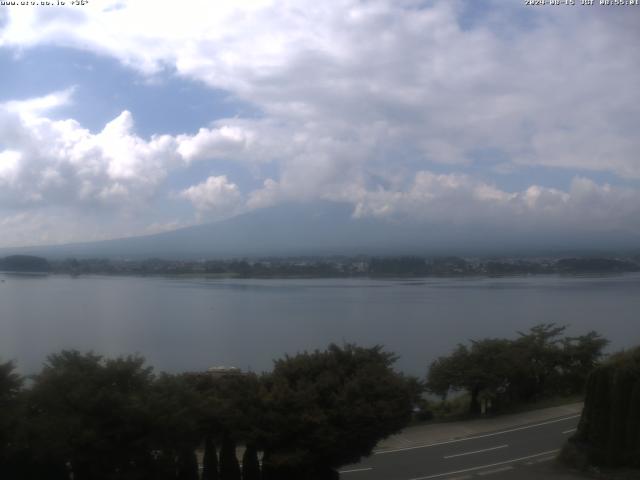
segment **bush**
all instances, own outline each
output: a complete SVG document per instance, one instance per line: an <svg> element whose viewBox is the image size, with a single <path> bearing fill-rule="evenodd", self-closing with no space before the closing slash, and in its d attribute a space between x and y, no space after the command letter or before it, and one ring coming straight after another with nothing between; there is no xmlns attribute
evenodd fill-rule
<svg viewBox="0 0 640 480"><path fill-rule="evenodd" d="M580 455L584 456L589 464L600 466L640 468L640 347L632 350L615 355L607 362L593 371L589 377L584 408L577 432L570 440L566 455L569 461L573 458L581 459ZM573 449L579 450L580 454L571 453ZM585 463L580 460L579 464Z"/></svg>

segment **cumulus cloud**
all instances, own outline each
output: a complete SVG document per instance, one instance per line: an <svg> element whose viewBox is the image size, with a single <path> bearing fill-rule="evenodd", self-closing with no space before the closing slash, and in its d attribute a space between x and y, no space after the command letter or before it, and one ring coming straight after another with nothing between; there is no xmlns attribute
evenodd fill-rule
<svg viewBox="0 0 640 480"><path fill-rule="evenodd" d="M0 130L1 142L7 147L0 152L0 197L3 207L12 207L16 212L22 207L61 207L85 214L84 206L122 212L124 218L151 206L151 200L157 196L166 177L196 161L222 158L254 163L276 158L278 153L287 153L280 161L282 168L280 179L266 178L261 188L245 192L225 175L212 176L179 192L176 198L192 203L200 221L213 220L287 201L318 198L353 204L355 218L368 216L456 224L484 223L507 228L535 229L572 228L602 231L624 228L636 231L640 229L640 192L634 189L597 184L585 177L576 176L567 191L533 185L520 192L510 192L464 173L438 174L425 170L396 173L377 165L366 156L372 146L364 139L353 149L349 139L336 139L320 126L313 127L311 137L299 132L289 139L268 121L256 122L237 121L219 122L192 135L158 135L146 140L136 135L132 116L127 110L108 123L100 132L93 134L73 120L52 120L35 113L47 113L45 108L31 108L36 105L58 106L59 102L34 99L0 105L0 120L13 129ZM18 212L4 218L5 233L19 225L34 238L68 241L72 231L87 240L87 231L73 227L33 209L29 214ZM131 233L157 232L190 223L172 220L127 226ZM93 238L107 238L115 235L95 225ZM52 237L46 232L54 223L59 231L65 225L66 235ZM58 213L55 218L72 218Z"/></svg>
<svg viewBox="0 0 640 480"><path fill-rule="evenodd" d="M107 124L101 132L94 134L73 120L52 120L40 114L44 106L59 105L48 97L0 105L0 173L0 181L3 187L0 196L3 205L38 204L72 204L76 202L97 204L109 204L114 202L133 206L153 194L155 188L166 176L166 165L176 158L174 140L166 136L157 136L148 141L142 139L133 132L133 121L130 113L126 111Z"/></svg>
<svg viewBox="0 0 640 480"><path fill-rule="evenodd" d="M639 232L640 226L640 191L606 184L600 185L584 177L575 177L567 191L534 185L517 192L508 192L464 174L436 174L425 170L417 173L411 186L405 191L395 191L385 190L356 192L351 201L355 204L354 217L371 216L393 218L409 218L413 220L464 225L491 225L495 227L525 231L564 231L569 229L575 232L600 231L604 232L622 230Z"/></svg>
<svg viewBox="0 0 640 480"><path fill-rule="evenodd" d="M637 190L591 182L590 171L633 182L640 180L640 138L637 134L640 60L630 46L640 41L640 30L621 8L528 9L487 1L489 13L468 12L469 2L444 0L430 2L382 0L342 0L320 4L308 0L215 2L194 0L186 7L154 0L107 1L76 8L7 8L7 20L0 28L0 46L18 49L49 45L78 48L113 57L148 78L168 71L225 91L257 108L259 117L224 119L180 135L137 136L131 114L126 111L93 134L73 120L50 120L47 111L72 101L73 89L38 98L0 104L0 202L5 205L84 204L123 210L149 205L173 173L196 162L235 161L264 185L248 192L221 172L182 190L175 198L189 201L203 220L288 201L319 198L353 203L356 216L399 216L465 223L483 219L499 224L550 225L571 223L595 229L637 224L640 201ZM575 180L564 190L535 185L513 193L465 172L468 166L482 167L485 161L493 173L538 167L572 172ZM461 173L435 174L442 169ZM569 50L562 45L580 45Z"/></svg>
<svg viewBox="0 0 640 480"><path fill-rule="evenodd" d="M229 181L225 175L220 176L209 176L206 181L183 190L180 194L180 196L192 202L201 215L212 216L229 216L237 212L242 204L242 195L237 185Z"/></svg>
<svg viewBox="0 0 640 480"><path fill-rule="evenodd" d="M127 110L107 123L101 131L94 134L73 119L53 120L46 116L48 111L71 101L72 89L38 98L0 103L0 201L2 206L48 205L73 206L87 205L130 210L146 206L157 194L170 172L179 169L200 158L222 157L227 158L246 143L251 133L245 133L238 127L222 125L218 128L202 129L194 135L154 135L149 140L136 135L133 117Z"/></svg>
<svg viewBox="0 0 640 480"><path fill-rule="evenodd" d="M640 65L632 49L618 46L635 44L640 35L623 12L593 8L524 10L495 5L495 14L464 29L461 19L469 6L459 1L414 2L342 0L319 6L310 0L221 2L195 0L185 9L172 2L140 0L124 3L98 2L63 16L60 9L13 9L0 37L0 45L25 47L43 44L71 46L110 55L149 76L168 67L180 74L228 91L256 105L289 134L307 134L323 123L333 138L350 137L357 139L382 132L381 147L394 150L410 144L413 155L427 162L468 164L477 148L495 148L507 153L514 163L611 172L628 178L640 178L640 166L636 154L640 140L629 132L638 121L636 85L640 79ZM250 139L235 136L208 138L205 131L190 148L195 156L200 146L230 141L242 148ZM530 24L515 31L513 25L524 22L517 16L527 16ZM569 54L563 45L581 45Z"/></svg>
<svg viewBox="0 0 640 480"><path fill-rule="evenodd" d="M194 136L184 135L180 135L178 138L179 145L178 152L185 160L189 162L194 160L212 158L228 158L235 155L240 154L250 148L252 142L253 132L245 130L236 126L229 126L224 125L219 129L201 128Z"/></svg>
<svg viewBox="0 0 640 480"><path fill-rule="evenodd" d="M72 99L73 89L36 98L4 102L0 107L0 206L18 208L49 205L73 208L88 207L139 211L155 198L168 176L173 172L188 167L193 161L236 158L251 161L275 146L266 141L252 149L254 132L240 124L225 123L202 129L192 135L154 135L149 140L136 135L133 115L126 110L107 123L101 131L94 134L73 119L53 120L46 115L53 109L68 104ZM190 200L198 211L227 215L234 213L241 196L238 187L222 176L211 178L184 191L181 197Z"/></svg>
<svg viewBox="0 0 640 480"><path fill-rule="evenodd" d="M0 153L0 186L7 186L14 182L18 174L21 155L18 151L6 150Z"/></svg>
<svg viewBox="0 0 640 480"><path fill-rule="evenodd" d="M59 107L65 106L71 103L75 88L73 87L61 91L53 92L47 95L40 97L31 98L24 100L14 100L1 104L0 106L5 112L18 114L24 117L32 117L45 114Z"/></svg>

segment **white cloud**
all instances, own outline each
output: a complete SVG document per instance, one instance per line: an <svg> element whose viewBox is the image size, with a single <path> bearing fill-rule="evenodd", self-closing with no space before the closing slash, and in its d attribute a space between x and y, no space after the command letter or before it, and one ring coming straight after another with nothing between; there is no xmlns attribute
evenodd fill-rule
<svg viewBox="0 0 640 480"><path fill-rule="evenodd" d="M266 178L261 188L245 192L225 175L213 176L182 190L177 197L187 200L193 205L200 221L224 218L246 211L295 200L320 198L354 204L355 217L372 216L454 224L485 223L505 228L544 229L569 227L599 231L622 228L639 231L640 194L638 190L598 184L584 177L576 176L567 192L534 184L520 192L509 192L464 173L438 174L426 170L394 172L380 161L366 157L373 147L370 139L334 138L323 126L313 125L289 138L269 121L221 121L192 135L154 136L146 140L135 134L133 118L129 112L123 112L95 135L73 120L53 120L33 114L34 109L25 107L26 115L14 106L37 104L28 100L0 110L0 122L13 125L10 131L0 130L0 142L8 147L0 153L0 205L18 210L28 207L34 227L42 209L58 207L78 212L83 219L95 207L117 214L132 233L162 231L168 225L184 225L190 222L160 221L131 223L128 219L134 213L143 214L162 193L166 177L194 162L230 158L251 165L267 160L276 162L281 166L280 179ZM118 236L96 226L94 238ZM85 240L88 234L81 229L69 228ZM5 218L5 224L12 218L23 218L19 212ZM54 236L50 238L67 239L68 235ZM36 238L49 238L40 232Z"/></svg>
<svg viewBox="0 0 640 480"><path fill-rule="evenodd" d="M165 176L167 165L177 158L172 138L159 136L146 141L135 135L131 115L126 111L111 122L99 133L93 134L73 120L53 120L36 114L37 110L31 107L39 101L27 101L17 103L13 102L0 106L0 144L6 147L1 153L3 188L0 194L1 204L67 204L82 203L107 204L113 201L125 202L132 207L152 195ZM7 130L1 127L8 124Z"/></svg>
<svg viewBox="0 0 640 480"><path fill-rule="evenodd" d="M19 169L21 157L20 152L9 150L0 152L0 186L8 185L15 181L19 173Z"/></svg>
<svg viewBox="0 0 640 480"><path fill-rule="evenodd" d="M55 120L48 118L47 111L71 102L73 89L37 98L7 102L0 105L0 207L19 208L45 206L65 206L71 208L104 208L129 212L143 210L159 194L168 176L196 161L236 158L242 160L260 162L260 157L275 145L267 141L253 147L253 131L234 121L200 129L195 135L155 135L146 140L135 133L134 120L130 112L125 111L106 124L100 132L92 133L73 119ZM192 187L186 195L200 211L216 211L218 215L229 215L235 211L235 205L212 197L218 188L227 193L239 192L238 187L226 182L218 183L213 176L209 183Z"/></svg>
<svg viewBox="0 0 640 480"><path fill-rule="evenodd" d="M250 209L257 209L269 207L279 203L282 199L281 189L278 183L272 179L268 178L263 183L263 188L252 191L247 201L247 207Z"/></svg>
<svg viewBox="0 0 640 480"><path fill-rule="evenodd" d="M98 216L93 212L66 208L44 207L40 209L30 209L18 212L8 212L0 209L0 230L2 234L2 247L21 247L33 245L46 245L76 242L80 240L87 241L101 240L134 235L143 231L144 227L132 218L103 215Z"/></svg>
<svg viewBox="0 0 640 480"><path fill-rule="evenodd" d="M72 99L75 88L73 87L64 90L51 93L41 97L31 98L24 100L15 100L0 104L0 109L7 112L20 114L25 117L33 117L45 114L57 108L68 105L72 102Z"/></svg>
<svg viewBox="0 0 640 480"><path fill-rule="evenodd" d="M177 140L179 144L178 153L188 162L195 160L217 158L228 158L233 155L241 153L250 148L253 136L253 132L244 130L240 127L224 125L217 129L201 128L196 135L192 136L186 135L180 135Z"/></svg>
<svg viewBox="0 0 640 480"><path fill-rule="evenodd" d="M197 185L192 186L182 191L179 196L190 201L203 216L211 217L228 216L237 213L242 204L242 195L237 185L229 181L225 175L220 176L211 176L205 181Z"/></svg>
<svg viewBox="0 0 640 480"><path fill-rule="evenodd" d="M181 75L227 90L257 106L289 134L304 133L324 124L332 137L363 137L385 128L387 137L379 139L387 149L409 144L422 160L458 164L469 162L471 150L497 147L518 163L614 172L620 176L640 178L640 165L636 155L640 140L632 131L639 115L631 106L638 102L637 84L640 79L640 67L632 49L618 47L636 43L640 34L623 12L600 8L544 9L534 12L493 3L494 15L466 30L460 26L460 15L469 6L459 1L422 2L381 0L370 2L343 0L320 5L309 0L222 2L192 0L186 8L169 1L139 0L114 4L99 2L63 15L64 9L11 9L9 22L0 35L0 45L22 48L44 44L64 45L108 54L149 76L169 66ZM513 32L520 16L528 16L532 25ZM581 45L569 54L560 45Z"/></svg>
<svg viewBox="0 0 640 480"><path fill-rule="evenodd" d="M220 172L182 191L179 196L190 201L202 218L216 218L285 201L315 198L352 202L356 215L405 216L463 223L484 219L498 224L543 225L569 224L596 229L637 224L640 201L637 190L594 183L586 178L590 172L601 172L634 181L640 179L640 138L637 134L640 66L633 48L619 48L640 41L640 30L620 9L585 8L528 10L492 1L493 13L463 29L460 18L469 4L459 1L342 0L320 3L308 0L215 2L192 0L187 7L159 0L106 1L74 9L10 8L7 24L0 28L0 46L22 49L43 45L74 47L113 57L146 76L168 71L227 91L257 108L261 117L224 119L179 136L159 135L146 139L137 135L131 114L125 111L95 135L73 120L52 120L47 112L73 100L72 88L43 97L0 104L0 206L54 205L142 211L154 202L173 173L196 162L235 161L264 186L247 192ZM512 172L536 166L571 172L576 178L566 191L535 185L513 193L464 173L468 166L486 161L488 171ZM435 163L461 173L440 175L431 172ZM478 159L477 151L494 153Z"/></svg>
<svg viewBox="0 0 640 480"><path fill-rule="evenodd" d="M600 185L584 177L574 178L568 191L534 185L520 192L508 192L464 174L435 174L426 170L417 173L411 186L405 191L378 190L374 192L366 191L356 192L351 201L356 205L353 216L360 217L370 216L403 218L448 224L471 225L489 225L503 229L514 229L535 232L574 230L579 232L592 231L640 231L640 191L606 184Z"/></svg>

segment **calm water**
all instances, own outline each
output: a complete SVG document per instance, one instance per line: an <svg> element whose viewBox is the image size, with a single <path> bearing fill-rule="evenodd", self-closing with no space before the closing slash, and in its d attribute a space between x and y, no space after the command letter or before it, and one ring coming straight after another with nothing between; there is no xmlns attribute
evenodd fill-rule
<svg viewBox="0 0 640 480"><path fill-rule="evenodd" d="M0 359L16 359L22 372L36 371L47 354L66 348L89 349L109 355L141 353L159 370L174 371L205 368L214 365L231 365L261 371L270 369L274 358L306 349L323 348L329 343L346 341L368 346L379 343L402 356L396 366L409 373L423 375L430 361L468 339L495 336L510 336L539 322L554 322L570 325L569 333L578 334L595 329L611 340L613 349L640 344L640 274L606 277L566 277L550 276L498 278L402 280L341 279L285 280L220 280L120 277L44 277L0 275Z"/></svg>

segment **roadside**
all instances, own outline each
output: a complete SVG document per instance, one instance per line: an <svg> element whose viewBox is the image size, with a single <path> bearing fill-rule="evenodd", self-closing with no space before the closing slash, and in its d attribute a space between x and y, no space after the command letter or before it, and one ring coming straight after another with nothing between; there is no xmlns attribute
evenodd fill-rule
<svg viewBox="0 0 640 480"><path fill-rule="evenodd" d="M555 458L546 458L541 461L535 462L529 462L517 465L512 465L492 471L487 471L464 477L457 477L456 480L470 480L484 478L489 478L492 480L537 480L541 479L550 480L640 480L640 472L631 470L617 469L619 470L594 470L586 472L582 472L568 468L559 463Z"/></svg>
<svg viewBox="0 0 640 480"><path fill-rule="evenodd" d="M493 417L462 421L437 423L408 427L400 433L380 442L373 455L416 449L427 446L433 446L471 437L492 437L496 432L505 433L528 429L534 426L553 426L571 418L577 419L581 414L583 406L582 402L575 403ZM449 476L435 474L434 478L465 480L488 478L495 480L536 480L542 478L552 480L640 480L640 472L634 470L616 469L593 469L583 472L566 467L557 461L557 449L547 455L533 455L529 458L502 465L499 461L494 468L479 469ZM574 428L561 433L570 435Z"/></svg>
<svg viewBox="0 0 640 480"><path fill-rule="evenodd" d="M548 422L560 418L565 418L580 415L583 406L582 402L523 412L470 420L422 425L408 427L398 434L392 436L379 443L374 453L392 450L409 448L421 446L478 435L515 428L525 425Z"/></svg>

